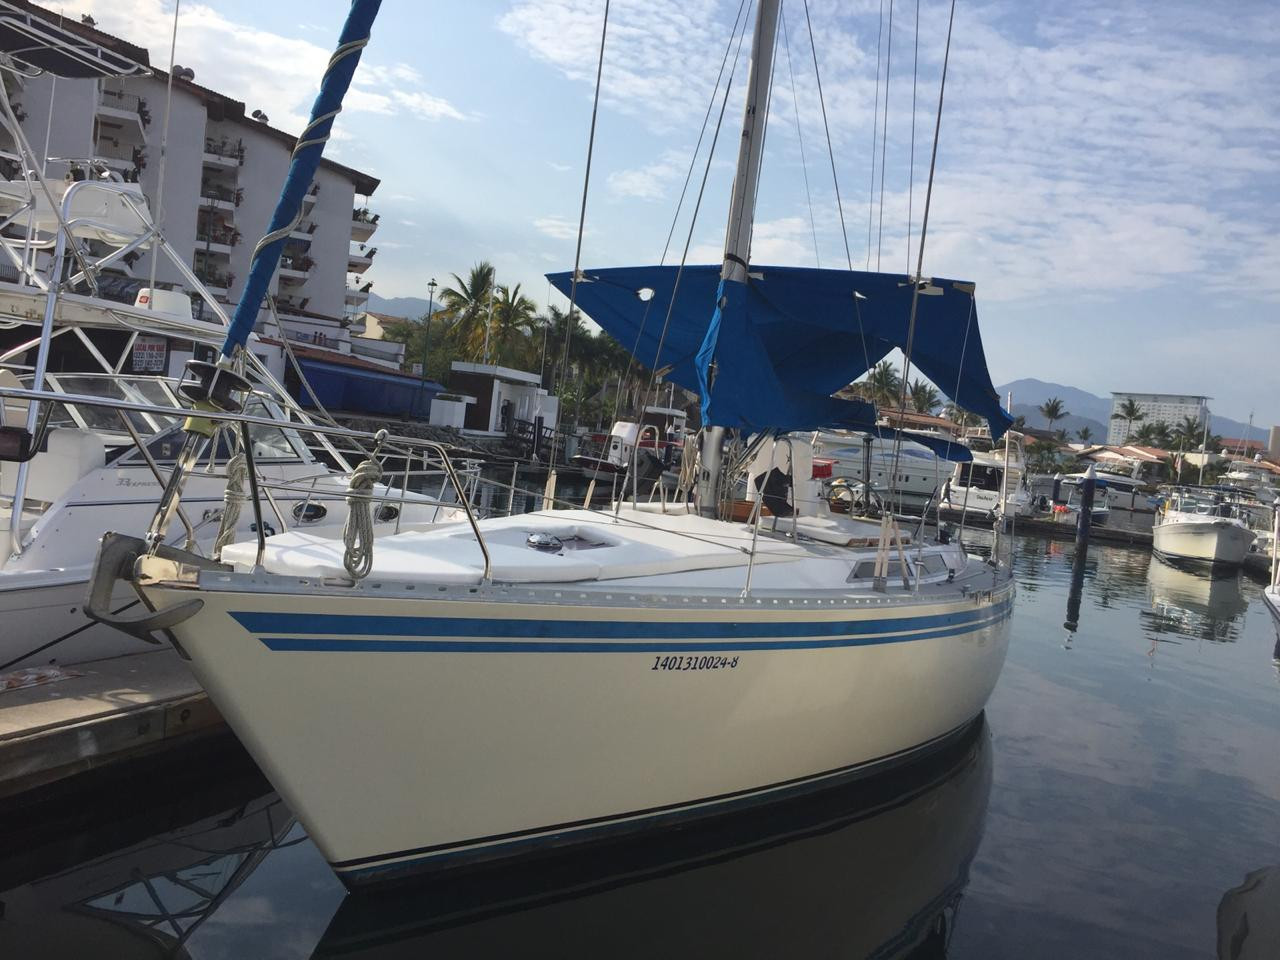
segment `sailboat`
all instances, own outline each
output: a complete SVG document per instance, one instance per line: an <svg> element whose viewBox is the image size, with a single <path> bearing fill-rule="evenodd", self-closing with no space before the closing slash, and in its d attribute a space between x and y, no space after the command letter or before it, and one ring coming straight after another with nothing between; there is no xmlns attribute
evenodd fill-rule
<svg viewBox="0 0 1280 960"><path fill-rule="evenodd" d="M884 274L762 266L750 263L750 242L779 2L762 0L757 10L741 143L723 263L682 269L659 267L583 270L576 306L667 378L702 395L699 498L693 503L614 502L606 510L553 509L378 539L365 577L344 573L348 544L316 538L278 550L271 541L228 546L218 564L151 541L108 535L100 554L95 593L123 578L145 599L148 615L107 621L173 638L220 710L345 883L359 886L408 873L531 854L741 809L882 771L955 740L980 716L1006 657L1014 593L1010 570L949 545L900 537L894 521L831 516L799 495L805 453L784 435L796 431L875 425L872 406L831 396L914 333L914 361L934 383L958 385L953 399L985 417L998 437L1010 424L986 372L970 283ZM774 470L788 471L789 489L765 519L766 482L743 521L730 518L735 465L767 480ZM224 363L202 368L197 421L235 418ZM161 525L180 499L186 458L180 455L155 524ZM671 318L664 341L641 322L650 301ZM333 116L326 80L312 120ZM833 350L860 331L867 349ZM228 335L224 358L237 350L238 327ZM566 290L574 276L557 273L550 282ZM360 41L349 20L343 44Z"/></svg>

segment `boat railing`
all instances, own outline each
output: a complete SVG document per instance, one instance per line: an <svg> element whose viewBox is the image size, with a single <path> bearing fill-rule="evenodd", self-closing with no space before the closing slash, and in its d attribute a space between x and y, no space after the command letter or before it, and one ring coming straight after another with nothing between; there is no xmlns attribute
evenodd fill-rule
<svg viewBox="0 0 1280 960"><path fill-rule="evenodd" d="M245 458L249 484L248 501L254 513L254 528L258 538L257 567L262 565L266 547L266 532L263 498L281 526L288 526L282 512L272 498L271 491L289 489L306 493L312 487L288 481L264 480L260 474L250 428L257 427L314 434L329 441L346 439L362 447L372 447L371 460L375 455L403 457L406 463L398 492L382 495L369 490L348 489L332 495L354 505L370 506L374 503L407 501L409 474L416 472L413 467L415 459L427 466L433 457L457 500L442 501L437 505L461 508L476 539L483 561L483 578L486 583L492 578L490 554L469 499L469 486L462 481L445 446L436 441L406 436L394 436L384 431L374 435L334 425L279 420L271 417L211 410L201 412L200 416L214 423L216 428L237 430L239 437L239 448ZM9 400L109 408L123 415L130 413L172 416L174 408L88 395L0 387L0 404ZM135 445L146 452L145 442L134 433ZM159 471L161 467L144 452L153 470ZM194 525L184 519L189 539ZM416 502L433 503L425 498Z"/></svg>

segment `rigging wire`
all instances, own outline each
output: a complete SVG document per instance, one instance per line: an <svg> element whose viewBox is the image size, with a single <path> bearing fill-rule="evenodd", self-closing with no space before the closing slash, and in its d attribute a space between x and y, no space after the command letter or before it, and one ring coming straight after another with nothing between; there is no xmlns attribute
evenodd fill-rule
<svg viewBox="0 0 1280 960"><path fill-rule="evenodd" d="M674 234L709 121L724 75L724 71L748 0L740 0L738 11L723 56L694 149L659 262L659 266L664 265ZM646 304L629 357L624 380L629 383L639 347L653 302L652 297ZM616 394L610 429L618 419L622 394L621 380Z"/></svg>
<svg viewBox="0 0 1280 960"><path fill-rule="evenodd" d="M887 130L891 74L894 0L889 0L889 15L885 70L884 105L882 117L880 173L879 222L877 235L876 266L878 272L881 267L881 255L883 232L884 204L887 140Z"/></svg>
<svg viewBox="0 0 1280 960"><path fill-rule="evenodd" d="M880 85L880 72L884 19L884 0L881 0L877 41L876 86L872 129L873 137L870 155L871 163L868 204L868 219L866 249L866 269L870 271L871 253L872 221L874 208L875 188L876 151L879 129Z"/></svg>
<svg viewBox="0 0 1280 960"><path fill-rule="evenodd" d="M576 307L576 292L580 271L581 255L595 134L596 128L603 62L609 15L610 0L605 0L605 4L591 120L575 253L574 270L571 281L570 306L567 318L561 375L567 374L569 353ZM553 443L549 469L554 470L558 445Z"/></svg>
<svg viewBox="0 0 1280 960"><path fill-rule="evenodd" d="M920 0L916 0L915 13L912 101L912 114L910 148L907 237L907 274L911 274L911 256L913 213L914 159L916 127L919 34L919 22Z"/></svg>
<svg viewBox="0 0 1280 960"><path fill-rule="evenodd" d="M803 136L798 105L798 99L792 57L789 44L789 35L785 15L785 2L780 9L780 14L783 31L791 89L795 111L796 125L805 191L811 224L811 229L815 253L815 266L821 267L820 255L816 230L816 220L814 214L803 141Z"/></svg>
<svg viewBox="0 0 1280 960"><path fill-rule="evenodd" d="M925 246L937 155L953 26L954 22L955 0L951 0L948 26L941 77L933 143L922 218L921 238L917 254L917 266L913 281L913 287L900 393L899 411L905 409L906 396L917 317ZM901 431L895 436L893 463L893 482L896 486L901 446ZM958 374L956 394L959 394L959 378ZM953 401L958 403L958 399L953 396ZM970 293L972 310L972 291Z"/></svg>
<svg viewBox="0 0 1280 960"><path fill-rule="evenodd" d="M809 38L816 82L837 206L846 256L847 267L851 274L853 270L851 255L834 157L834 151L828 122L812 24L809 11L808 0L803 0L807 30ZM855 289L853 297L854 312L861 344L864 355L864 363L869 372L870 364L864 325L862 321L858 299L859 295Z"/></svg>
<svg viewBox="0 0 1280 960"><path fill-rule="evenodd" d="M656 388L657 371L677 296L709 175L723 121L728 100L746 32L745 20L739 36L732 67L728 76L716 124L682 252L681 259L673 284L673 288L655 353L654 368L651 372L650 383L647 395L653 396Z"/></svg>

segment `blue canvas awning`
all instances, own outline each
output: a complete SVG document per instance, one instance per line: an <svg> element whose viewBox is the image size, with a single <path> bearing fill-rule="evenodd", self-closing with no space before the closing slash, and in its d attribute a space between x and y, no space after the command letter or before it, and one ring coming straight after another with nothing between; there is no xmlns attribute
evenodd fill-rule
<svg viewBox="0 0 1280 960"><path fill-rule="evenodd" d="M299 364L316 396L326 409L373 414L408 416L424 419L428 417L432 399L446 388L437 382L400 374L392 370L383 371L304 356L299 358ZM306 390L298 390L298 402L305 407L314 406Z"/></svg>
<svg viewBox="0 0 1280 960"><path fill-rule="evenodd" d="M832 394L856 380L895 348L905 349L913 291L906 275L752 265L749 284L721 283L719 265L684 267L671 309L678 267L639 267L584 270L577 287L577 306L645 364L681 386L702 393L705 422L748 431L814 429L833 425L865 429L875 421L869 404L835 399ZM1001 406L987 370L971 284L935 277L919 295L911 363L960 406L986 418L996 439L1013 423ZM567 297L573 275L561 272L547 277ZM671 318L663 339L663 327L670 307Z"/></svg>

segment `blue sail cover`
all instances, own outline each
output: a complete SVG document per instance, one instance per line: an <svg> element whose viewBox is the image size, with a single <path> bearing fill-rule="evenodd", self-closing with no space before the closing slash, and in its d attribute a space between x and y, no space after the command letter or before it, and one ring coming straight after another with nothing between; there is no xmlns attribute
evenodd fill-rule
<svg viewBox="0 0 1280 960"><path fill-rule="evenodd" d="M905 348L912 300L912 285L906 275L752 265L748 284L721 283L720 265L685 266L660 355L658 348L679 268L654 266L585 270L577 286L577 307L628 349L634 346L637 360L683 387L700 393L706 423L747 431L815 429L828 426L865 429L875 423L874 407L864 402L835 399L831 394L851 383L896 348ZM991 382L980 337L971 284L934 278L919 297L911 363L960 406L984 417L997 440L1012 425ZM567 272L547 275L552 284L568 297L573 275Z"/></svg>

